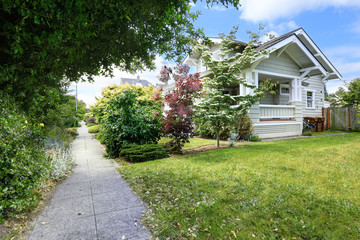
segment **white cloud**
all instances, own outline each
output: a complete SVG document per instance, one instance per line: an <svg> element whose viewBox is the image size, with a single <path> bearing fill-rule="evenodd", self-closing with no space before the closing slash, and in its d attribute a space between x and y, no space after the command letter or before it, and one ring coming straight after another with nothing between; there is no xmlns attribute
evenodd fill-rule
<svg viewBox="0 0 360 240"><path fill-rule="evenodd" d="M291 21L283 22L277 24L271 23L265 26L265 29L266 33L260 38L260 42L266 42L270 40L274 37L277 37L285 33L296 29L299 28L297 24L292 20Z"/></svg>
<svg viewBox="0 0 360 240"><path fill-rule="evenodd" d="M272 22L278 19L285 18L291 18L304 11L313 10L321 10L328 7L360 7L360 1L350 0L310 0L312 1L296 0L242 0L242 12L239 18L249 21L256 22L265 21Z"/></svg>
<svg viewBox="0 0 360 240"><path fill-rule="evenodd" d="M266 32L260 39L260 42L264 43L274 38L279 36L279 33L278 33L274 31L268 31L270 32Z"/></svg>
<svg viewBox="0 0 360 240"><path fill-rule="evenodd" d="M139 75L141 79L147 80L154 85L159 82L158 79L161 67L165 64L168 65L174 65L165 62L163 58L158 55L155 60L155 65L156 69L152 71L148 70L142 72L138 72L134 74L131 74L127 72L121 71L119 69L115 69L113 74L114 76L112 79L111 77L99 76L94 78L94 82L90 83L91 82L81 82L77 84L78 90L78 98L86 103L88 106L95 103L96 101L95 97L100 97L101 95L102 89L110 85L115 84L120 84L120 78L135 78ZM70 88L72 94L75 94L75 84L72 84Z"/></svg>

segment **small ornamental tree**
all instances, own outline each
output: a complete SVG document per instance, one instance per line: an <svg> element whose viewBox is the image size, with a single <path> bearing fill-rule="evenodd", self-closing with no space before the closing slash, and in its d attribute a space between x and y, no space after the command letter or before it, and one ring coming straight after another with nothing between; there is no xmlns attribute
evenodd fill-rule
<svg viewBox="0 0 360 240"><path fill-rule="evenodd" d="M273 84L267 81L266 83L258 88L251 94L232 96L226 93L226 88L234 83L241 84L248 88L254 89L256 86L249 83L242 77L243 69L248 68L253 61L266 52L259 52L255 50L254 45L257 40L256 36L252 38L245 47L241 46L234 41L237 28L235 28L228 36L220 35L221 39L220 48L219 59L215 59L210 51L208 46L205 41L197 43L193 51L199 54L204 64L212 75L211 77L206 77L202 78L204 85L204 96L199 104L197 105L196 116L203 124L207 124L213 127L216 133L217 147L219 147L220 131L230 128L235 116L238 116L239 114L246 115L250 107L264 96L265 91L273 87ZM231 57L231 54L234 50L238 52ZM240 47L244 48L241 52Z"/></svg>
<svg viewBox="0 0 360 240"><path fill-rule="evenodd" d="M161 72L160 81L167 83L171 76L172 76L176 84L176 88L165 96L164 102L170 109L165 111L165 115L162 120L163 122L163 131L164 135L172 139L165 146L175 152L179 152L186 142L189 142L189 138L193 135L193 118L194 98L198 96L200 91L202 88L202 84L199 78L199 73L193 74L189 74L189 67L185 65L178 65L174 70L174 74L172 69L164 66Z"/></svg>

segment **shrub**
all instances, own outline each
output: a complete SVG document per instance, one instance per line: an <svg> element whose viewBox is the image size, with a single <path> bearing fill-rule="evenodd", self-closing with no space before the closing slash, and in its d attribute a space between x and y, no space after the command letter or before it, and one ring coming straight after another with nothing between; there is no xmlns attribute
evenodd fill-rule
<svg viewBox="0 0 360 240"><path fill-rule="evenodd" d="M77 132L77 128L68 128L64 130L66 131L65 132L70 135L70 136L74 138L75 137L79 135L78 130Z"/></svg>
<svg viewBox="0 0 360 240"><path fill-rule="evenodd" d="M142 145L128 145L123 147L120 154L122 156L128 161L133 162L141 162L158 159L164 158L168 156L164 147L160 145L156 144L146 144Z"/></svg>
<svg viewBox="0 0 360 240"><path fill-rule="evenodd" d="M100 143L104 144L104 133L105 132L101 131L96 135L96 138Z"/></svg>
<svg viewBox="0 0 360 240"><path fill-rule="evenodd" d="M48 148L47 153L49 157L50 161L49 172L49 178L55 180L60 180L64 178L71 169L73 165L74 167L75 162L71 155L71 151L70 147L65 146L62 142L55 144L54 144L49 147Z"/></svg>
<svg viewBox="0 0 360 240"><path fill-rule="evenodd" d="M88 132L91 133L96 133L100 132L101 125L99 124L100 125L96 125L89 127Z"/></svg>
<svg viewBox="0 0 360 240"><path fill-rule="evenodd" d="M312 136L312 132L309 131L305 131L305 133L304 131L302 135L305 136Z"/></svg>
<svg viewBox="0 0 360 240"><path fill-rule="evenodd" d="M10 101L8 96L4 96L0 94L0 108L2 112L0 116L0 218L7 215L12 212L20 212L36 203L35 198L34 191L43 181L47 174L48 164L48 158L43 150L44 145L43 136L43 124L32 123L26 118L25 114L17 109L15 105Z"/></svg>
<svg viewBox="0 0 360 240"><path fill-rule="evenodd" d="M162 114L160 105L142 105L138 103L136 90L130 89L126 89L111 99L107 108L107 113L102 125L103 138L103 142L106 146L106 150L109 157L115 157L119 156L122 146L129 144L142 144L155 143L160 139L161 133L161 126L160 119Z"/></svg>
<svg viewBox="0 0 360 240"><path fill-rule="evenodd" d="M261 140L261 138L256 135L252 135L249 137L249 141L254 142L260 142Z"/></svg>
<svg viewBox="0 0 360 240"><path fill-rule="evenodd" d="M95 124L96 119L94 118L96 117L91 117L86 120L86 125L89 126L89 124Z"/></svg>
<svg viewBox="0 0 360 240"><path fill-rule="evenodd" d="M67 128L78 127L82 126L80 124L76 118L77 117L72 116L70 117L68 117L64 119L64 127Z"/></svg>

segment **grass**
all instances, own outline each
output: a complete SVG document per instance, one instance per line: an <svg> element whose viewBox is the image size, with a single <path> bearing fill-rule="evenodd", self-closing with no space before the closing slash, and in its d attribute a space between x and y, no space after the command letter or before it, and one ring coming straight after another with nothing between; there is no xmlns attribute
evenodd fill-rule
<svg viewBox="0 0 360 240"><path fill-rule="evenodd" d="M332 134L341 133L341 131L333 130L326 130L322 132L312 132L312 136L316 136L328 134Z"/></svg>
<svg viewBox="0 0 360 240"><path fill-rule="evenodd" d="M360 239L360 132L345 135L329 136L318 138L308 138L294 139L272 142L247 143L241 148L230 148L158 160L119 168L119 171L148 205L151 210L146 215L144 221L151 230L155 238L164 239Z"/></svg>
<svg viewBox="0 0 360 240"><path fill-rule="evenodd" d="M183 150L188 150L197 148L202 146L211 145L216 145L216 140L199 138L190 138L190 143L186 143L184 147L183 146ZM170 138L164 137L160 139L159 144L164 144L169 141L170 141ZM220 145L228 145L230 144L226 141L220 141Z"/></svg>

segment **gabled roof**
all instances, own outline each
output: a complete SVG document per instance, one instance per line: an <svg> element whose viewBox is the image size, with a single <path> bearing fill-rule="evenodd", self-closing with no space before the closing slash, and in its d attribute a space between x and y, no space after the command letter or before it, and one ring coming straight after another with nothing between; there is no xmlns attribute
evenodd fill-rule
<svg viewBox="0 0 360 240"><path fill-rule="evenodd" d="M278 56L285 51L290 55L294 55L293 60L300 66L302 75L301 76L323 74L323 81L335 79L341 79L342 77L338 70L334 66L305 31L303 28L299 28L264 43L260 44L255 47L258 51L266 50L270 53L278 51ZM198 57L198 53L192 53L192 55L187 57L184 61L184 64L195 65L195 61ZM221 38L213 38L209 38L216 44L220 42ZM235 41L240 45L246 45L246 43L239 41ZM264 60L261 58L256 60L257 62Z"/></svg>
<svg viewBox="0 0 360 240"><path fill-rule="evenodd" d="M137 85L139 84L145 87L153 86L149 81L141 79L137 79L125 78L121 78L121 84Z"/></svg>
<svg viewBox="0 0 360 240"><path fill-rule="evenodd" d="M270 50L270 53L282 48L286 48L289 44L294 43L298 44L300 47L304 47L303 50L307 57L313 61L316 60L324 71L322 71L324 76L323 80L340 79L343 77L315 43L305 31L302 27L280 36L273 39L260 45L256 48L258 51L265 50Z"/></svg>

